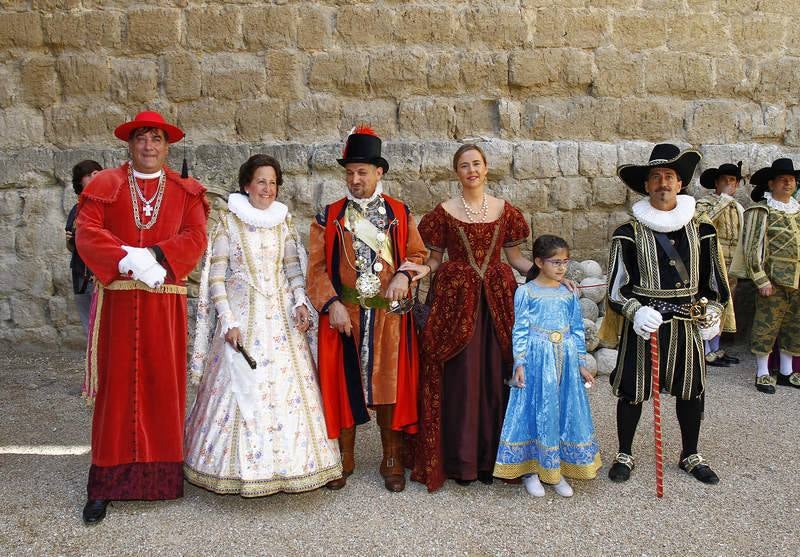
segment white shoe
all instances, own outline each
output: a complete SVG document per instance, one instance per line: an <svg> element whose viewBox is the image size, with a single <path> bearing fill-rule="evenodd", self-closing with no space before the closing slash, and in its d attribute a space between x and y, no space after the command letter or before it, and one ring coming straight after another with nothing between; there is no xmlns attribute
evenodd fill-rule
<svg viewBox="0 0 800 557"><path fill-rule="evenodd" d="M555 484L554 487L555 491L562 497L573 497L573 490L566 480L562 477L558 484Z"/></svg>
<svg viewBox="0 0 800 557"><path fill-rule="evenodd" d="M525 488L529 495L537 497L542 497L546 494L543 486L540 481L538 475L534 474L533 475L523 478L523 484Z"/></svg>

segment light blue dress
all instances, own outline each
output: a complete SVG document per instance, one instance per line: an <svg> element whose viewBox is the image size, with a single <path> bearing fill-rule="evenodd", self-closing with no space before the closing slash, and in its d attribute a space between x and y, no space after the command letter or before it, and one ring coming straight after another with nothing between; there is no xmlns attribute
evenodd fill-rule
<svg viewBox="0 0 800 557"><path fill-rule="evenodd" d="M595 437L588 397L579 369L580 359L586 354L583 322L579 299L564 286L545 287L531 281L517 289L515 296L515 320L512 336L515 367L525 365L525 388L512 388L501 434L494 475L501 478L514 478L529 474L538 474L544 483L558 483L562 476L580 479L593 479L601 465L599 447Z"/></svg>

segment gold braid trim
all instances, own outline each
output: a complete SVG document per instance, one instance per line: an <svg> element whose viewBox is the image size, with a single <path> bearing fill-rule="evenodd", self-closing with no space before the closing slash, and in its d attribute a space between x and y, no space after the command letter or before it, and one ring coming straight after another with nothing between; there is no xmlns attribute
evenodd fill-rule
<svg viewBox="0 0 800 557"><path fill-rule="evenodd" d="M569 478L583 480L590 480L595 478L598 470L602 467L602 461L599 453L595 455L593 462L587 465L577 465L569 463L561 462L559 469L547 468L543 468L535 458L522 463L512 464L495 464L493 475L500 478L509 479L517 478L527 474L538 474L541 481L550 484L557 484L561 479L562 475Z"/></svg>
<svg viewBox="0 0 800 557"><path fill-rule="evenodd" d="M341 464L337 462L329 467L313 473L291 477L276 476L268 479L248 480L232 477L218 477L195 470L185 463L183 468L184 476L188 482L218 494L238 494L243 497L257 497L269 495L279 492L296 493L313 490L322 487L330 481L342 477Z"/></svg>
<svg viewBox="0 0 800 557"><path fill-rule="evenodd" d="M85 376L85 390L82 394L86 401L87 406L93 406L97 392L99 381L97 352L98 348L102 312L104 296L103 294L104 290L102 284L96 281L97 287L95 314L91 335L90 357L87 358Z"/></svg>
<svg viewBox="0 0 800 557"><path fill-rule="evenodd" d="M105 286L101 286L101 291L104 289L114 291L131 291L136 290L145 291L150 293L163 294L172 294L187 295L187 286L172 284L166 284L156 288L151 288L141 281L135 280L117 280Z"/></svg>

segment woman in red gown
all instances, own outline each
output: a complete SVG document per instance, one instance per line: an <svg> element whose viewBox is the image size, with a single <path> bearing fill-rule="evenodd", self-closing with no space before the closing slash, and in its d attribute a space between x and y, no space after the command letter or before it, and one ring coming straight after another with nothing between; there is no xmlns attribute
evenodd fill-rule
<svg viewBox="0 0 800 557"><path fill-rule="evenodd" d="M487 162L483 152L477 145L461 146L454 155L453 166L461 185L461 194L440 204L420 221L419 231L431 253L426 265L405 264L408 270L417 271L416 280L429 271L435 273L432 308L422 337L421 398L420 431L414 442L412 479L426 484L429 491L438 490L449 477L464 485L476 479L490 484L508 395L504 381L512 372L511 331L514 320L513 296L517 285L512 266L524 276L533 264L520 253L519 246L529 237L530 229L521 212L510 204L486 193ZM504 251L508 264L500 259Z"/></svg>

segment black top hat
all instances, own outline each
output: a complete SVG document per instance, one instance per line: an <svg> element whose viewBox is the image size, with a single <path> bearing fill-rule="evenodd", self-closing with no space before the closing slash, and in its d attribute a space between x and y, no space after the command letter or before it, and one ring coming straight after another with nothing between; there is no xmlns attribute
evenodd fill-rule
<svg viewBox="0 0 800 557"><path fill-rule="evenodd" d="M722 175L733 176L739 181L742 179L741 169L742 165L742 161L739 161L736 165L728 163L720 165L718 168L710 168L705 170L700 176L700 185L707 189L715 189L715 183L717 178Z"/></svg>
<svg viewBox="0 0 800 557"><path fill-rule="evenodd" d="M645 184L650 168L670 168L676 171L682 183L681 191L678 193L684 193L693 176L695 169L701 158L701 154L697 150L689 149L682 151L675 145L666 143L656 145L652 150L649 161L642 165L622 165L617 168L617 173L621 180L632 190L642 195L647 195Z"/></svg>
<svg viewBox="0 0 800 557"><path fill-rule="evenodd" d="M381 155L381 140L372 129L366 126L358 126L347 138L342 158L336 160L341 166L345 166L349 163L365 163L372 164L383 169L384 173L387 173L389 169L389 164Z"/></svg>
<svg viewBox="0 0 800 557"><path fill-rule="evenodd" d="M800 177L800 169L794 169L793 161L788 158L779 158L773 162L771 166L762 168L755 172L750 179L750 184L756 186L751 193L751 199L757 202L762 200L765 192L768 190L768 182L778 176L783 175L793 175L797 178Z"/></svg>

